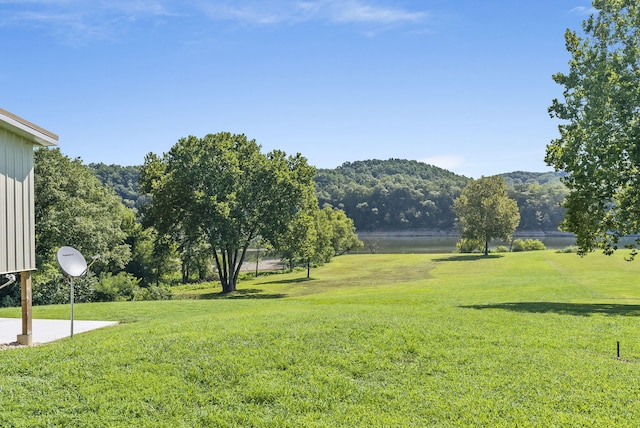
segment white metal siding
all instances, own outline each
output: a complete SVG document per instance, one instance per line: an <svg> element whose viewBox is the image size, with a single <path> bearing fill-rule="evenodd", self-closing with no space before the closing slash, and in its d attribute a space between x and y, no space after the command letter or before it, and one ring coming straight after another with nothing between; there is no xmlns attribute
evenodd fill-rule
<svg viewBox="0 0 640 428"><path fill-rule="evenodd" d="M33 174L33 143L25 138L0 127L0 274L31 270L35 270L35 242Z"/></svg>

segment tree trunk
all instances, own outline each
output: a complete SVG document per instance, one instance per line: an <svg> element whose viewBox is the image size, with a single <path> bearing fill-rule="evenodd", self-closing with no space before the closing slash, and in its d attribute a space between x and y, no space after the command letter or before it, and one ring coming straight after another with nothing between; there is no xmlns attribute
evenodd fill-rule
<svg viewBox="0 0 640 428"><path fill-rule="evenodd" d="M221 259L214 247L214 256L219 273L223 293L229 293L237 290L237 282L241 268L245 258L248 244L241 249L229 249L220 251L222 256Z"/></svg>
<svg viewBox="0 0 640 428"><path fill-rule="evenodd" d="M489 252L489 240L485 240L485 244L484 253L485 256L488 256Z"/></svg>
<svg viewBox="0 0 640 428"><path fill-rule="evenodd" d="M222 288L222 293L227 293L235 290L235 285L232 290L229 285L229 276L227 272L226 258L224 251L221 251L222 255L222 259L215 247L212 246L213 250L214 259L216 264L216 268L218 272L219 278Z"/></svg>
<svg viewBox="0 0 640 428"><path fill-rule="evenodd" d="M188 265L186 261L184 260L183 259L181 268L182 278L182 283L185 284L187 283L190 275Z"/></svg>
<svg viewBox="0 0 640 428"><path fill-rule="evenodd" d="M228 293L236 291L236 286L235 282L230 281L226 281L226 282L222 284L223 292L224 293Z"/></svg>

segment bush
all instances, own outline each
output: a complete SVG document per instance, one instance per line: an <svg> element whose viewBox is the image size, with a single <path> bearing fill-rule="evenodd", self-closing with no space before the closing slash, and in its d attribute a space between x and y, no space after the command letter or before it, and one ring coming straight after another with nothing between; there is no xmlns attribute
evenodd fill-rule
<svg viewBox="0 0 640 428"><path fill-rule="evenodd" d="M98 301L102 302L109 301L124 301L159 300L170 300L172 296L170 288L166 285L143 287L139 286L142 280L129 273L125 272L121 272L116 275L106 274L101 276L100 281L94 288L93 301Z"/></svg>
<svg viewBox="0 0 640 428"><path fill-rule="evenodd" d="M58 267L52 264L46 263L33 275L32 290L32 305L68 304L70 301L70 280L62 274ZM73 279L74 291L74 302L80 303L84 303L93 301L93 289L96 282L96 277L92 272L88 272L87 274L81 277Z"/></svg>
<svg viewBox="0 0 640 428"><path fill-rule="evenodd" d="M509 252L509 249L505 246L497 246L494 250L494 252L498 253L502 253Z"/></svg>
<svg viewBox="0 0 640 428"><path fill-rule="evenodd" d="M0 307L12 307L21 306L21 290L20 279L18 278L15 283L5 287L0 292ZM0 277L0 282L6 283L6 281L3 281L3 277Z"/></svg>
<svg viewBox="0 0 640 428"><path fill-rule="evenodd" d="M0 307L16 307L21 305L21 300L16 298L11 295L6 295L1 299L0 303Z"/></svg>
<svg viewBox="0 0 640 428"><path fill-rule="evenodd" d="M483 247L483 243L477 240L462 238L456 244L457 252L462 253L471 253L480 252Z"/></svg>
<svg viewBox="0 0 640 428"><path fill-rule="evenodd" d="M134 293L133 300L139 301L146 300L171 300L172 296L171 290L168 286L164 285L157 286L153 285L148 287L149 288L139 287Z"/></svg>
<svg viewBox="0 0 640 428"><path fill-rule="evenodd" d="M543 242L537 239L515 239L512 245L512 251L514 252L527 251L546 250L546 247Z"/></svg>
<svg viewBox="0 0 640 428"><path fill-rule="evenodd" d="M138 292L140 280L131 274L125 272L121 272L116 275L109 273L101 275L99 282L95 286L93 292L93 301L99 302L118 301L128 301L133 300L136 293Z"/></svg>
<svg viewBox="0 0 640 428"><path fill-rule="evenodd" d="M556 251L558 253L577 253L579 249L578 246L572 245Z"/></svg>

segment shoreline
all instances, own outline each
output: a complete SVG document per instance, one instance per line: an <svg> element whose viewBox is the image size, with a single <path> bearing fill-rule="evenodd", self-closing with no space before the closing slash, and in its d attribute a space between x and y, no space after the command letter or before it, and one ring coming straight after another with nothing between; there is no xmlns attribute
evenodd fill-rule
<svg viewBox="0 0 640 428"><path fill-rule="evenodd" d="M396 237L445 237L456 238L460 236L460 234L452 231L416 230L405 231L356 231L356 233L360 239L365 238ZM564 237L571 238L575 236L574 233L557 231L518 231L514 233L514 238L523 237Z"/></svg>

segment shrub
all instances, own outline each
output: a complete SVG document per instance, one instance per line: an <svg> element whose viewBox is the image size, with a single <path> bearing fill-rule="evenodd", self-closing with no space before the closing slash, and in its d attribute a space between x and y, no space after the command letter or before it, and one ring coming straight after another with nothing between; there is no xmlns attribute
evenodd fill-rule
<svg viewBox="0 0 640 428"><path fill-rule="evenodd" d="M568 246L562 249L557 250L556 252L559 253L577 253L579 249L577 246L573 245L569 246Z"/></svg>
<svg viewBox="0 0 640 428"><path fill-rule="evenodd" d="M512 245L512 251L514 252L527 251L546 250L546 247L543 242L537 239L515 239Z"/></svg>
<svg viewBox="0 0 640 428"><path fill-rule="evenodd" d="M129 273L121 272L116 275L112 275L111 273L104 274L100 277L100 281L94 286L93 301L97 302L118 301L124 301L133 300L135 295L139 288L139 284L141 280Z"/></svg>
<svg viewBox="0 0 640 428"><path fill-rule="evenodd" d="M19 277L16 282L4 288L0 292L0 307L15 307L21 305L21 289ZM0 282L2 282L2 277L0 277Z"/></svg>
<svg viewBox="0 0 640 428"><path fill-rule="evenodd" d="M17 299L11 295L6 295L1 299L0 303L0 307L16 307L21 305L21 300Z"/></svg>
<svg viewBox="0 0 640 428"><path fill-rule="evenodd" d="M500 253L509 252L509 249L505 246L497 246L494 250L494 252Z"/></svg>
<svg viewBox="0 0 640 428"><path fill-rule="evenodd" d="M483 245L480 241L471 239L461 238L456 244L457 252L462 253L469 253L480 252L482 249Z"/></svg>
<svg viewBox="0 0 640 428"><path fill-rule="evenodd" d="M32 305L66 304L70 302L70 284L69 279L62 274L58 267L46 262L33 276L32 291ZM96 277L92 272L88 272L86 275L73 279L74 291L74 302L81 303L91 302L93 298L93 289L96 283Z"/></svg>
<svg viewBox="0 0 640 428"><path fill-rule="evenodd" d="M171 289L165 285L161 285L157 286L153 285L146 288L144 287L139 287L134 293L133 300L137 301L148 300L171 300L172 296Z"/></svg>

